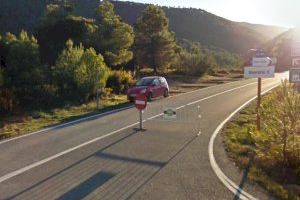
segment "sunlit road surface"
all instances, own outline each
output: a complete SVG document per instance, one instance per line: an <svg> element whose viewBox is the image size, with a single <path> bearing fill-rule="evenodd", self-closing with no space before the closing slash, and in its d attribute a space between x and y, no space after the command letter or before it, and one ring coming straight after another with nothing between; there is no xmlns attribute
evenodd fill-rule
<svg viewBox="0 0 300 200"><path fill-rule="evenodd" d="M144 114L144 126L147 130L143 132L137 131L139 115L135 108L130 108L113 114L87 119L72 125L68 125L6 142L0 142L0 199L19 199L23 200L58 199L68 200L85 199L200 199L234 199L234 195L221 183L214 173L209 163L208 146L210 136L219 124L232 112L248 100L257 95L257 79L251 79L216 86L172 97L151 102ZM287 73L278 75L273 79L263 79L263 91L271 88L280 83L282 77ZM160 115L166 107L177 108L177 119L167 120ZM215 146L216 151L223 146ZM263 193L260 199L264 198Z"/></svg>

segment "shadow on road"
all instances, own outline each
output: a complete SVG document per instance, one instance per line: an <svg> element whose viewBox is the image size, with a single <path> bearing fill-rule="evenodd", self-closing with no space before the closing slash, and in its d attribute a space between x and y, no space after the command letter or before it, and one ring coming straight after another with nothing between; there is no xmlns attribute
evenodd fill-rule
<svg viewBox="0 0 300 200"><path fill-rule="evenodd" d="M96 154L98 156L105 159L112 160L116 160L126 162L142 164L143 165L147 165L159 167L164 167L166 163L165 162L155 161L141 159L126 157L117 155L109 154L100 152Z"/></svg>
<svg viewBox="0 0 300 200"><path fill-rule="evenodd" d="M59 200L80 200L82 199L95 190L102 185L107 181L115 175L110 173L104 172L100 172L95 175L82 183L60 197L56 199Z"/></svg>
<svg viewBox="0 0 300 200"><path fill-rule="evenodd" d="M250 156L249 164L248 165L245 170L244 170L242 179L239 185L239 186L238 190L233 199L234 200L239 200L240 198L241 193L243 189L248 178L249 171L252 164L254 160L254 156Z"/></svg>
<svg viewBox="0 0 300 200"><path fill-rule="evenodd" d="M18 197L31 190L48 181L53 178L58 176L63 173L75 167L81 163L82 163L90 158L111 147L136 134L137 132L138 131L134 131L129 134L123 137L116 141L109 144L95 153L92 154L78 161L66 168L44 179L24 190L8 198L9 200ZM111 174L106 173L106 174L106 176L104 176L105 174L96 174L95 176L99 175L98 176L99 179L99 177L109 177L113 175ZM100 182L97 183L101 183L101 180Z"/></svg>
<svg viewBox="0 0 300 200"><path fill-rule="evenodd" d="M18 198L22 199L23 196L30 196L35 195L35 192L40 192L40 189L46 188L48 192L52 189L46 184L49 182L51 183L60 177L64 177L69 171L73 171L77 173L82 173L77 168L82 168L81 165L82 163L89 162L88 159L94 157L98 157L109 161L109 166L112 166L111 161L115 165L119 166L119 161L124 164L124 166L132 164L136 167L129 173L133 173L139 170L138 173L143 173L137 175L139 176L144 174L145 176L139 178L139 181L126 196L126 199L130 198L140 189L145 185L156 175L170 162L179 154L187 148L198 136L193 136L184 143L181 146L178 150L171 154L169 156L167 160L160 161L129 157L104 152L111 147L119 143L123 142L136 134L141 134L137 131L133 130L133 131L120 138L114 142L112 142L100 149L81 159L67 167L51 175L16 194L15 194L8 199ZM81 181L76 185L71 188L67 189L63 194L59 194L58 200L76 199L75 200L84 198L99 188L103 187L106 183L110 181L118 175L110 167L102 170ZM148 171L143 171L143 167L147 166L151 169ZM80 170L85 172L85 169ZM63 184L62 181L58 183Z"/></svg>

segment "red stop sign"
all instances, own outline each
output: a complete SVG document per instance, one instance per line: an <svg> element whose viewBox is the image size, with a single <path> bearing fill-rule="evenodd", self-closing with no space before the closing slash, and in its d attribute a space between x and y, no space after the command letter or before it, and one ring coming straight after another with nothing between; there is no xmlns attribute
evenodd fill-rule
<svg viewBox="0 0 300 200"><path fill-rule="evenodd" d="M136 97L135 100L135 107L139 110L144 110L146 108L147 104L147 99L145 95L140 95Z"/></svg>

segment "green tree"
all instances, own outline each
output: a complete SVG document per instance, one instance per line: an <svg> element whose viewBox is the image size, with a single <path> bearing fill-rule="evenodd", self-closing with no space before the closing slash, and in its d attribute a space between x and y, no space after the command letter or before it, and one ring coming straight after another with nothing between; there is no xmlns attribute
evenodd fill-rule
<svg viewBox="0 0 300 200"><path fill-rule="evenodd" d="M63 50L58 59L54 68L54 75L57 85L59 89L59 95L63 98L70 101L74 100L80 102L86 101L95 94L98 87L104 87L109 74L109 70L105 64L103 58L101 54L97 54L93 48L86 49L81 45L75 47L71 39L66 42L66 49Z"/></svg>
<svg viewBox="0 0 300 200"><path fill-rule="evenodd" d="M140 66L153 67L155 73L157 73L158 69L161 68L163 69L167 67L171 64L175 57L176 45L175 37L174 33L169 31L169 21L162 9L153 5L149 5L143 12L142 16L138 20L135 29L136 38L135 39L135 56L137 61Z"/></svg>
<svg viewBox="0 0 300 200"><path fill-rule="evenodd" d="M42 62L50 65L54 65L57 58L60 53L64 48L64 45L67 40L71 38L74 42L74 43L78 45L82 43L87 46L91 46L91 42L90 42L92 34L96 31L97 27L92 19L87 19L83 17L77 17L71 14L71 9L63 5L53 4L49 4L45 12L45 16L42 20L41 24L38 28L36 34L39 42Z"/></svg>
<svg viewBox="0 0 300 200"><path fill-rule="evenodd" d="M40 96L45 77L45 68L41 65L40 61L39 48L37 41L32 35L31 37L24 31L22 31L18 38L11 34L7 34L3 39L5 41L0 43L4 50L4 55L3 59L5 62L5 67L2 66L1 73L2 79L1 83L2 87L0 96L1 100L0 107L6 109L13 109L13 107L18 105L22 107L25 106L30 106L41 102L38 101L41 100Z"/></svg>
<svg viewBox="0 0 300 200"><path fill-rule="evenodd" d="M100 52L104 56L106 63L110 66L115 66L120 65L126 63L132 59L133 55L132 51L130 49L134 41L134 35L133 28L129 25L122 21L120 17L115 14L113 4L108 1L104 1L98 8L96 13L97 17L97 24L99 28L95 36L94 43L96 50Z"/></svg>

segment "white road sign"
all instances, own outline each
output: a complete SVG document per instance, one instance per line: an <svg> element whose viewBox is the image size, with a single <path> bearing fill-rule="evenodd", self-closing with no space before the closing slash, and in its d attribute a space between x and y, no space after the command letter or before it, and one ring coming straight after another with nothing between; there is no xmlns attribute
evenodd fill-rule
<svg viewBox="0 0 300 200"><path fill-rule="evenodd" d="M292 62L292 66L295 67L300 67L300 57L298 58L293 58Z"/></svg>
<svg viewBox="0 0 300 200"><path fill-rule="evenodd" d="M292 45L291 52L291 56L294 57L299 57L300 55L300 41L296 41L298 42L294 42Z"/></svg>
<svg viewBox="0 0 300 200"><path fill-rule="evenodd" d="M164 108L163 115L164 113L163 118L166 119L175 119L177 118L176 109L174 108L169 107L171 108Z"/></svg>
<svg viewBox="0 0 300 200"><path fill-rule="evenodd" d="M269 57L253 57L252 62L252 66L255 67L264 67L271 66L269 65L273 62L272 61Z"/></svg>
<svg viewBox="0 0 300 200"><path fill-rule="evenodd" d="M289 79L291 83L300 83L300 68L291 68L290 71L290 75Z"/></svg>
<svg viewBox="0 0 300 200"><path fill-rule="evenodd" d="M251 66L253 67L245 67L244 70L244 77L247 78L271 78L275 77L275 68L274 66L262 67L257 67Z"/></svg>

